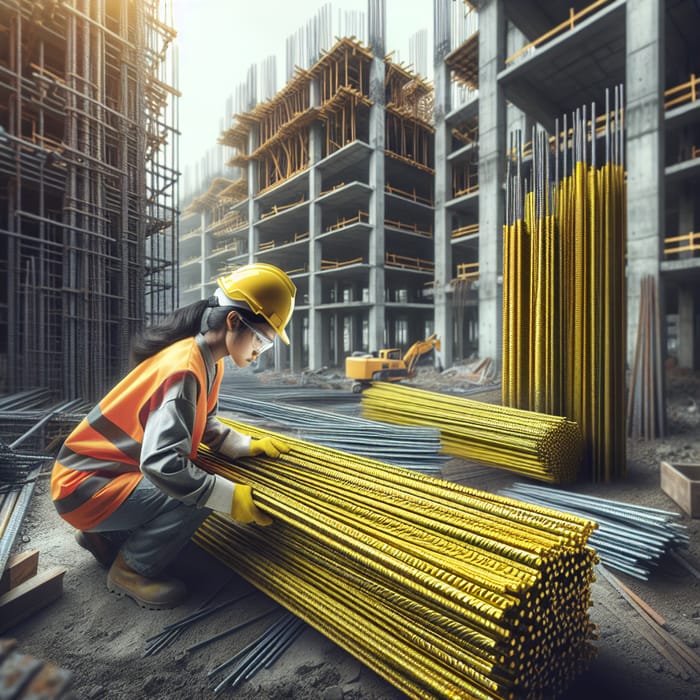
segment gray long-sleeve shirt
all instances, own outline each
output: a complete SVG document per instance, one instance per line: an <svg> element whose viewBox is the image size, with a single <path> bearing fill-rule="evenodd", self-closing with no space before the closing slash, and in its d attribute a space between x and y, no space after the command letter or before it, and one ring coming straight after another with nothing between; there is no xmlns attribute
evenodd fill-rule
<svg viewBox="0 0 700 700"><path fill-rule="evenodd" d="M159 407L150 413L145 424L141 451L140 468L143 474L166 494L185 503L201 507L207 507L224 512L230 512L234 485L219 476L207 473L195 466L188 457L191 451L198 387L195 377L188 373L177 381L170 384ZM202 442L216 452L224 447L228 456L241 456L249 453L250 438L226 427L215 417L216 409L208 415ZM197 335L196 341L204 360L207 374L207 393L211 391L217 368L210 350L202 335Z"/></svg>

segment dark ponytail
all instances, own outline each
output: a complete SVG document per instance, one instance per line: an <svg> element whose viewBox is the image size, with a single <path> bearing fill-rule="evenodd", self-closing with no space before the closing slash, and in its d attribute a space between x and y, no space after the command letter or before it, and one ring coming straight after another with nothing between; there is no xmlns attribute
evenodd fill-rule
<svg viewBox="0 0 700 700"><path fill-rule="evenodd" d="M147 328L133 339L131 345L130 360L133 367L156 354L167 347L182 339L196 336L202 328L202 317L206 310L210 309L206 322L206 329L217 329L223 325L229 313L234 310L248 321L252 323L267 323L263 317L253 314L249 309L231 306L218 306L215 297L208 300L202 300L176 310L157 325Z"/></svg>
<svg viewBox="0 0 700 700"><path fill-rule="evenodd" d="M157 325L147 328L132 340L130 359L133 367L155 354L163 349L184 338L196 336L200 332L201 319L205 309L210 305L206 299L176 310Z"/></svg>

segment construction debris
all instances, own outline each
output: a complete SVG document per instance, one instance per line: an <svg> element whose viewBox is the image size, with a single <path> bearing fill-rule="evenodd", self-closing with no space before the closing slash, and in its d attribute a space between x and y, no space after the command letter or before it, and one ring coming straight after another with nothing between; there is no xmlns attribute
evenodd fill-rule
<svg viewBox="0 0 700 700"><path fill-rule="evenodd" d="M497 377L497 371L496 366L491 358L485 358L463 365L456 365L445 370L441 373L443 377L447 377L454 376L471 384L480 386L494 382Z"/></svg>
<svg viewBox="0 0 700 700"><path fill-rule="evenodd" d="M407 425L439 427L444 452L449 454L480 462L548 482L561 483L572 481L576 478L583 450L581 433L575 423L559 417L488 404L460 397L379 382L362 393L362 414L368 418Z"/></svg>
<svg viewBox="0 0 700 700"><path fill-rule="evenodd" d="M66 572L66 568L56 567L37 574L38 559L39 555L38 551L20 553L9 559L6 569L0 579L0 633L7 631L15 625L61 597L63 590L63 577Z"/></svg>
<svg viewBox="0 0 700 700"><path fill-rule="evenodd" d="M231 463L203 450L196 463L230 479L252 485L259 505L273 516L275 523L267 528L246 527L219 516L210 517L196 533L196 542L275 600L368 665L411 698L448 697L509 698L519 695L559 694L591 658L590 585L595 555L586 543L596 525L587 520L441 481L427 476L285 437L292 450L277 460L250 458ZM249 425L226 421L227 425L258 438L268 433Z"/></svg>

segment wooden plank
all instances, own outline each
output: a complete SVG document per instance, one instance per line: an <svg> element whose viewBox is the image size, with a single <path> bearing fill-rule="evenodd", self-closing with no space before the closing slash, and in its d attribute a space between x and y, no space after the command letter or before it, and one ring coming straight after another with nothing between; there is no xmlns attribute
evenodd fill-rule
<svg viewBox="0 0 700 700"><path fill-rule="evenodd" d="M22 583L37 573L39 552L36 550L31 550L11 556L8 561L5 570L0 578L0 596Z"/></svg>
<svg viewBox="0 0 700 700"><path fill-rule="evenodd" d="M662 645L665 650L664 656L668 659L672 653L676 667L680 663L685 664L693 674L700 674L700 658L695 651L676 638L656 622L655 618L650 616L646 608L639 605L622 587L618 579L605 569L602 565L598 565L598 569L615 590L639 613L641 618L651 627L660 639L655 646ZM652 640L647 635L647 639Z"/></svg>
<svg viewBox="0 0 700 700"><path fill-rule="evenodd" d="M61 567L57 567L40 573L27 580L0 597L0 633L10 628L60 597L63 591L63 577L67 570Z"/></svg>

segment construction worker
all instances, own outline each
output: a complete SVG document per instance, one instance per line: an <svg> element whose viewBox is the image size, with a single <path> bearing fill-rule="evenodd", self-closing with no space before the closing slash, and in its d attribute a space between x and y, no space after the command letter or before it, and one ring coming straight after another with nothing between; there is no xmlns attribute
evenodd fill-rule
<svg viewBox="0 0 700 700"><path fill-rule="evenodd" d="M292 314L296 288L285 272L269 264L254 263L240 268L218 280L218 287L212 297L177 310L160 325L149 328L131 344L134 368L99 403L71 433L60 450L52 472L51 495L59 515L76 528L76 541L108 569L107 588L118 595L127 595L147 609L169 609L177 606L186 598L185 584L162 573L212 510L244 523L271 524L271 518L256 506L251 488L203 471L192 463L201 442L229 459L262 454L275 459L290 449L285 443L268 437L256 440L225 427L215 416L226 355L240 368L246 367L272 346L276 335L289 345L285 328Z"/></svg>

